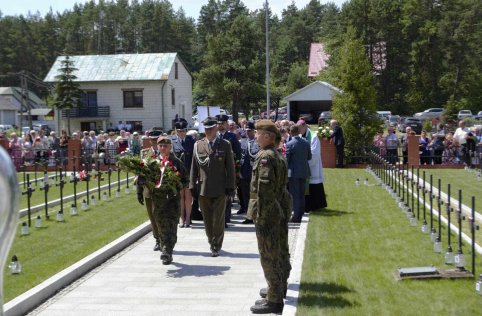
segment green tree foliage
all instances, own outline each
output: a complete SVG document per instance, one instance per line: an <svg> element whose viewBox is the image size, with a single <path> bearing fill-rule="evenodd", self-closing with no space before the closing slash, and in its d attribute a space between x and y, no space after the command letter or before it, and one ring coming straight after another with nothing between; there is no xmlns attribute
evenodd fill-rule
<svg viewBox="0 0 482 316"><path fill-rule="evenodd" d="M78 69L74 67L74 63L67 54L61 61L61 66L59 69L59 74L55 78L57 81L54 88L54 99L53 106L59 110L66 110L68 121L68 131L70 134L70 109L81 106L81 96L82 92L79 88L79 84L74 80L78 78L73 73Z"/></svg>
<svg viewBox="0 0 482 316"><path fill-rule="evenodd" d="M355 155L360 154L364 146L369 146L379 126L379 122L376 118L376 92L374 86L374 81L372 68L367 57L366 50L360 40L356 39L353 29L349 29L346 35L343 46L340 51L340 62L335 66L338 76L335 83L342 91L340 94L336 95L333 101L333 117L338 120L344 131L348 150Z"/></svg>
<svg viewBox="0 0 482 316"><path fill-rule="evenodd" d="M306 6L298 8L293 2L284 9L279 17L269 13L271 99L276 103L299 86L292 82L302 82L300 66L308 63L310 43L322 42L330 56L329 65L339 64L345 33L349 27L354 28L356 36L365 49L375 76L374 82L378 109L406 115L432 107L444 106L451 115L462 109L480 110L482 102L481 60L482 34L482 1L475 0L347 0L340 9L332 3L326 4L319 0L310 0ZM247 58L240 58L237 51L231 51L223 47L218 55L229 60L232 54L239 65L232 69L254 69L249 78L236 75L239 79L233 84L232 73L224 69L216 74L223 74L222 80L213 75L218 87L203 88L199 79L194 81L195 99L202 103L220 99L220 91L238 91L239 97L225 96L223 104L234 104L243 111L266 106L264 89L265 31L265 8L250 12L241 0L206 0L196 18L187 17L182 9L175 11L170 0L89 0L62 12L48 12L44 17L38 13L15 16L0 15L0 74L24 70L43 78L57 57L67 48L74 55L129 53L150 53L177 52L197 79L213 70L211 49L216 42L221 46L239 42L246 46ZM237 35L234 26L240 16L247 18L253 34L249 43L240 30L240 39L226 39ZM320 77L333 84L336 77L335 68L331 67L321 73ZM18 78L0 77L0 86L18 86ZM240 80L246 81L241 85L253 87L249 91L238 87ZM383 59L376 51L383 44ZM33 89L42 97L46 92Z"/></svg>
<svg viewBox="0 0 482 316"><path fill-rule="evenodd" d="M259 53L259 47L254 46L254 44L260 42L256 39L261 35L254 25L252 19L245 15L239 15L234 21L229 29L216 35L208 39L208 48L206 53L204 62L205 66L200 72L197 78L199 86L205 91L209 97L207 101L208 105L223 105L230 104L234 119L237 119L238 112L243 106L246 107L250 100L250 95L262 89L264 64Z"/></svg>

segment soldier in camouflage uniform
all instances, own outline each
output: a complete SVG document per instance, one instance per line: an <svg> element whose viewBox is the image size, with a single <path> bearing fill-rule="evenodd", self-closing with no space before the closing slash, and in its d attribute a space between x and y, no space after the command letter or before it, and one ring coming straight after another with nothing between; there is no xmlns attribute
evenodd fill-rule
<svg viewBox="0 0 482 316"><path fill-rule="evenodd" d="M256 126L256 138L261 149L257 156L253 166L253 172L250 190L250 197L248 215L252 217L255 224L261 263L268 286L266 298L256 301L255 305L251 307L251 311L256 314L281 313L284 305L283 300L287 287L287 280L290 269L287 236L288 206L282 204L290 202L286 191L287 177L287 165L283 157L276 149L276 142L280 140L280 133L274 124L269 120L260 120Z"/></svg>
<svg viewBox="0 0 482 316"><path fill-rule="evenodd" d="M186 170L183 163L171 152L172 146L170 138L166 136L160 136L157 141L159 153L159 157L161 161L166 160L172 163L174 167L179 173L181 184L174 190L161 182L160 186L154 188L152 192L153 210L155 220L159 233L161 253L160 259L164 265L172 263L172 255L173 249L177 241L177 226L180 214L180 190L188 186L188 178Z"/></svg>
<svg viewBox="0 0 482 316"><path fill-rule="evenodd" d="M149 219L151 224L153 236L156 242L153 251L160 251L160 243L159 234L153 213L153 207L151 193L149 189L145 185L145 179L141 177L137 177L134 182L134 185L137 185L137 195L138 201L141 205L145 204ZM161 135L161 131L157 130L149 130L148 136L150 140L151 146L140 151L140 158L144 159L158 155L157 144L157 138Z"/></svg>

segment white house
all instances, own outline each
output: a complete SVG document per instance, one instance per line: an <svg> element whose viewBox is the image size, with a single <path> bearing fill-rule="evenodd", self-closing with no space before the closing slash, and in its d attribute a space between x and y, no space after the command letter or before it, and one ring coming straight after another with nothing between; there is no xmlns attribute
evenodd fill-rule
<svg viewBox="0 0 482 316"><path fill-rule="evenodd" d="M297 121L301 116L305 117L310 117L310 123L316 123L319 115L323 111L331 111L333 97L342 91L340 89L324 81L316 81L304 87L285 97L283 100L287 102L288 110L288 119Z"/></svg>
<svg viewBox="0 0 482 316"><path fill-rule="evenodd" d="M71 130L116 129L120 122L124 125L129 124L133 130L141 131L154 127L161 127L166 131L172 128L172 121L176 116L186 118L190 123L192 115L192 76L180 59L177 53L154 53L150 54L85 55L81 56L70 56L73 66L77 70L73 73L83 92L83 107L70 109L71 125ZM59 56L44 79L45 82L55 82L65 56ZM67 127L67 112L62 110L62 119L59 125L60 129Z"/></svg>
<svg viewBox="0 0 482 316"><path fill-rule="evenodd" d="M5 125L28 126L28 115L29 109L33 121L44 120L51 110L45 107L45 103L34 93L31 91L27 91L25 100L26 104L23 108L23 116L20 118L20 110L22 106L22 89L19 87L0 87L0 124Z"/></svg>

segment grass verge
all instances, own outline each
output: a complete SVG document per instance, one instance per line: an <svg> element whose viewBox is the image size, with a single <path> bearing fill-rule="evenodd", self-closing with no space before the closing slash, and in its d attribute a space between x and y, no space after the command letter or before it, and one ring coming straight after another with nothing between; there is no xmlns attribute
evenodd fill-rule
<svg viewBox="0 0 482 316"><path fill-rule="evenodd" d="M40 181L36 181L38 183L32 182L32 187L36 190L32 193L31 200L31 206L33 206L45 203L45 191L40 189ZM70 173L67 173L68 177L64 178L66 182L63 189L63 196L65 197L74 194L74 184L70 182ZM98 182L97 178L92 178L89 182L89 194L90 196L94 195L97 200L98 198ZM60 187L55 185L49 187L48 198L49 201L60 198ZM79 181L77 184L77 193L80 192L86 191L86 181ZM101 176L100 186L108 184L108 176L106 172L103 172ZM27 208L28 204L26 195L22 195L20 206L21 209ZM117 172L113 172L111 175L111 183L116 182L117 180ZM117 188L117 184L111 184L111 194L114 195ZM126 178L126 173L121 170L120 179L122 180ZM21 193L26 190L21 184L20 186ZM129 181L129 187L132 187L132 181ZM108 191L108 189L104 189L100 192ZM57 181L61 181L59 177ZM128 175L132 177L132 174Z"/></svg>
<svg viewBox="0 0 482 316"><path fill-rule="evenodd" d="M436 187L437 185L438 179L441 179L442 191L446 193L448 192L447 185L451 183L451 196L456 199L458 199L458 189L462 190L462 202L469 207L471 207L471 200L472 196L475 196L476 209L481 210L482 208L482 182L478 181L476 174L473 170L469 172L463 169L430 169L426 170L426 181L429 182L431 173L433 176L433 182ZM420 170L420 177L422 177L422 170Z"/></svg>
<svg viewBox="0 0 482 316"><path fill-rule="evenodd" d="M367 174L365 170L353 170L325 169L325 189L327 193L329 207L325 210L311 213L305 249L299 301L297 315L469 315L479 315L482 308L482 300L475 292L475 279L443 280L413 280L395 281L394 273L398 267L435 266L441 269L450 269L454 267L443 265L443 254L434 254L429 236L421 233L420 226L410 227L407 219L387 192L378 186L354 186L355 178L365 178ZM482 272L482 263L479 256L476 260L476 273ZM464 245L463 249L468 261L470 252L468 245ZM444 248L447 248L445 227L442 232ZM456 238L452 235L452 248L457 250Z"/></svg>
<svg viewBox="0 0 482 316"><path fill-rule="evenodd" d="M55 216L51 216L48 222L42 217L44 227L40 228L31 227L29 236L21 236L21 230L19 226L8 259L16 254L23 267L22 273L17 275L10 274L7 267L4 273L4 301L7 302L81 259L128 232L148 219L144 207L138 204L134 193L127 195L123 193L120 198L101 202L95 206L90 206L86 211L79 211L79 216L70 216L68 211L64 212L65 222L56 222ZM51 209L51 215L56 214ZM60 207L55 207L56 211Z"/></svg>

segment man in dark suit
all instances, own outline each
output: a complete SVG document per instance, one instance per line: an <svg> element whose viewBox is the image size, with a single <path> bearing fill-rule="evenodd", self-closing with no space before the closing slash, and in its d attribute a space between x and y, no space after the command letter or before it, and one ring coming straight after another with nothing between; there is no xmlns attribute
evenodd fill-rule
<svg viewBox="0 0 482 316"><path fill-rule="evenodd" d="M300 131L299 126L295 125L290 127L290 134L292 138L286 145L286 157L288 164L289 191L292 196L293 206L293 214L290 222L299 223L305 210L305 193L306 181L310 176L310 168L308 162L312 157L311 150L309 142L300 137Z"/></svg>
<svg viewBox="0 0 482 316"><path fill-rule="evenodd" d="M228 131L228 115L223 114L216 115L218 132L218 138L229 141L230 142L234 158L234 166L240 161L241 157L241 149L240 144L235 134ZM234 197L234 191L232 196L228 196L226 200L225 217L225 228L229 228L228 227L227 223L230 223L231 215L232 198Z"/></svg>
<svg viewBox="0 0 482 316"><path fill-rule="evenodd" d="M206 233L211 251L213 257L217 257L222 246L224 235L226 196L233 196L235 187L235 176L233 155L230 143L217 137L217 119L208 116L202 123L204 125L206 137L196 142L194 146L189 188L192 190L197 184L199 188L199 202L203 217Z"/></svg>
<svg viewBox="0 0 482 316"><path fill-rule="evenodd" d="M172 147L173 152L176 157L183 162L188 174L190 173L194 143L194 139L190 136L186 135L188 122L183 118L178 118L175 123L175 135L171 137ZM181 216L179 225L181 228L186 227L190 227L191 221L192 197L190 190L187 187L180 190L181 199Z"/></svg>
<svg viewBox="0 0 482 316"><path fill-rule="evenodd" d="M336 120L332 120L331 119L330 124L333 130L333 134L328 138L335 144L336 150L336 167L339 168L343 168L344 164L343 165L344 157L344 148L345 142L342 128L341 128Z"/></svg>

